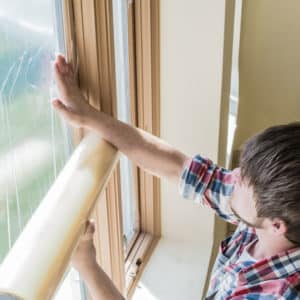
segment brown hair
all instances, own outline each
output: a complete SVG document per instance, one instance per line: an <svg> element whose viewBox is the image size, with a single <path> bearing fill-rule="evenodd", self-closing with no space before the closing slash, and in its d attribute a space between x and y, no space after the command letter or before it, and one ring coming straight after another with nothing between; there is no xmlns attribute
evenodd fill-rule
<svg viewBox="0 0 300 300"><path fill-rule="evenodd" d="M300 244L300 122L294 122L289 124L274 126L266 129L260 133L252 137L245 142L240 158L241 175L242 179L247 179L249 183L253 188L256 201L257 216L271 219L278 218L284 221L287 226L286 238L296 244Z"/></svg>

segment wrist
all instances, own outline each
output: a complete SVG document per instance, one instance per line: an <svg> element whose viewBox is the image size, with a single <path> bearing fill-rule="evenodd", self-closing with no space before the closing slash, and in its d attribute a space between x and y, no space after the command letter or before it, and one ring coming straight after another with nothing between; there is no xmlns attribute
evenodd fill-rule
<svg viewBox="0 0 300 300"><path fill-rule="evenodd" d="M96 260L92 259L88 259L83 263L79 265L75 266L76 269L80 274L83 279L87 279L92 276L96 272L99 267L99 266Z"/></svg>
<svg viewBox="0 0 300 300"><path fill-rule="evenodd" d="M91 129L91 130L95 129L97 122L99 122L100 115L100 111L97 110L93 108L86 114L86 117L84 119L84 123L83 127L87 129Z"/></svg>

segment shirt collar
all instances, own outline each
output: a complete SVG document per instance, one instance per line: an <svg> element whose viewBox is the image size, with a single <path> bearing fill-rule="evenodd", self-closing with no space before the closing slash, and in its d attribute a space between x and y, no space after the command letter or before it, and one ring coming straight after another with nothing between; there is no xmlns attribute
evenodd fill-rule
<svg viewBox="0 0 300 300"><path fill-rule="evenodd" d="M299 272L300 268L300 247L297 247L273 256L259 261L241 270L240 275L240 280L245 283L249 284L253 284L259 282L267 280L283 278L287 277L297 272Z"/></svg>

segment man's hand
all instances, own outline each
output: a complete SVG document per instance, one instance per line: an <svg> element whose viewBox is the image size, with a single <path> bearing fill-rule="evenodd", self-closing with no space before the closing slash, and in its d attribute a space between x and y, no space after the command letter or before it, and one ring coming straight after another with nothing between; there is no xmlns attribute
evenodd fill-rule
<svg viewBox="0 0 300 300"><path fill-rule="evenodd" d="M94 222L88 220L86 223L84 232L80 238L79 242L71 258L71 265L81 274L85 274L90 271L90 269L97 265L96 258L96 250L94 246L93 240L93 236L95 231L95 227Z"/></svg>
<svg viewBox="0 0 300 300"><path fill-rule="evenodd" d="M85 127L96 111L86 100L81 92L79 88L76 80L76 76L70 63L67 63L63 55L58 55L54 63L54 74L57 85L59 90L60 98L52 101L54 107L69 123L75 127Z"/></svg>

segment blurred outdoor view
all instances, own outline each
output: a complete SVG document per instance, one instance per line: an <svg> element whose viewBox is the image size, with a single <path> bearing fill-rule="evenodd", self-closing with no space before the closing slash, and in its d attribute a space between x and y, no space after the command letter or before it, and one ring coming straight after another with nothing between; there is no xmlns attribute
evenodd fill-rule
<svg viewBox="0 0 300 300"><path fill-rule="evenodd" d="M71 146L67 127L51 108L50 99L56 97L52 73L52 63L58 50L63 51L61 43L57 42L63 40L63 29L61 25L57 26L62 20L61 7L61 1L53 0L0 0L0 159L0 264L8 252L62 168L70 154ZM77 298L73 295L72 299L83 299ZM60 298L65 299L66 294Z"/></svg>
<svg viewBox="0 0 300 300"><path fill-rule="evenodd" d="M53 1L49 0L39 1L8 1L0 0L0 38L1 42L0 51L0 133L0 236L1 240L0 253L1 262L26 223L54 180L57 174L64 164L68 155L69 147L66 143L66 129L54 113L50 105L50 99L53 95L53 83L51 62L54 58L57 47L57 40L54 23L53 12Z"/></svg>

